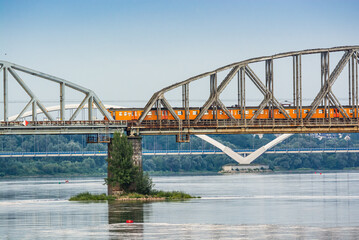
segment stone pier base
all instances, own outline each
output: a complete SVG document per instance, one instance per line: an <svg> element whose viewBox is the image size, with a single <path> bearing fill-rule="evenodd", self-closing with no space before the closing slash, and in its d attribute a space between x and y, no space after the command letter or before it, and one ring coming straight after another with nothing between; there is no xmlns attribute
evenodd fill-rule
<svg viewBox="0 0 359 240"><path fill-rule="evenodd" d="M133 154L132 159L135 165L140 167L141 171L142 169L142 137L138 136L129 136L128 139L131 144L132 144L133 150ZM122 191L119 186L112 186L108 185L108 195L113 195L120 194L123 192ZM108 158L111 158L110 152L112 144L112 139L110 139L110 143L108 143ZM112 176L111 175L111 171L110 173L108 169L108 177Z"/></svg>
<svg viewBox="0 0 359 240"><path fill-rule="evenodd" d="M133 149L133 155L132 159L134 163L134 165L139 166L139 167L142 171L142 137L140 136L129 136L128 138L129 142L131 142Z"/></svg>

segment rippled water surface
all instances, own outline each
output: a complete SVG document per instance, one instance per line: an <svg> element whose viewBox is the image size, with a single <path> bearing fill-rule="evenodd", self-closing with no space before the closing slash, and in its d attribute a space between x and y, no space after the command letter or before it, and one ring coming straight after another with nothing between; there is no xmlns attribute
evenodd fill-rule
<svg viewBox="0 0 359 240"><path fill-rule="evenodd" d="M85 203L66 201L69 197L81 192L103 193L107 191L102 178L39 178L0 180L0 239L359 239L359 173L355 172L346 173L332 173L245 175L190 176L152 177L157 189L166 190L181 190L202 198L185 201L132 203L118 202ZM135 222L130 224L125 221L130 219Z"/></svg>

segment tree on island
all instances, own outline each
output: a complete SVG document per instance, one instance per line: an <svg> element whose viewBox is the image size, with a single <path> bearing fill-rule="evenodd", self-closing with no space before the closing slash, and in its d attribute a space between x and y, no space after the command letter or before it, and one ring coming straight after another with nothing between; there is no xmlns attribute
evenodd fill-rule
<svg viewBox="0 0 359 240"><path fill-rule="evenodd" d="M156 190L152 190L153 186L152 180L146 172L145 174L140 167L135 165L132 158L133 152L132 144L128 141L127 136L115 131L111 145L108 150L111 157L107 159L109 175L105 180L107 185L118 188L121 191L120 196L116 196L103 194L92 194L88 192L81 193L68 199L71 201L91 201L114 200L118 197L127 199L134 199L132 200L141 199L156 198L160 200L183 199L194 198L191 195L177 191L168 192Z"/></svg>
<svg viewBox="0 0 359 240"><path fill-rule="evenodd" d="M132 144L128 141L127 136L118 132L115 132L112 141L110 149L109 149L111 158L107 158L108 166L108 170L111 174L105 180L106 184L110 185L114 187L117 186L126 193L134 192L142 194L150 194L153 186L152 180L140 167L135 165L132 159L133 151Z"/></svg>

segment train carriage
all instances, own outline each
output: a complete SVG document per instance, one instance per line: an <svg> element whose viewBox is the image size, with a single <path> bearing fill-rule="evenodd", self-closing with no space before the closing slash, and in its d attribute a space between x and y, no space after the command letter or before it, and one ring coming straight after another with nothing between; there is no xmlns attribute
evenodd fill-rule
<svg viewBox="0 0 359 240"><path fill-rule="evenodd" d="M111 114L115 120L125 120L130 121L139 119L143 111L142 109L138 108L111 108L107 110L111 113ZM176 120L169 111L163 108L160 112L160 118L157 113L157 109L153 108L154 109L150 110L144 120L149 121L155 121L160 119L165 120ZM209 109L202 117L201 119L206 120L211 120L215 119L222 120L229 119L229 117L223 110L219 109ZM271 111L275 119L285 119L285 115L281 111L280 109L272 109L265 108L261 112L257 117L257 119L272 119L269 114ZM327 113L327 118L343 118L343 116L337 108L330 108L326 109ZM314 119L321 119L326 118L325 109L322 107L318 107L312 117ZM258 109L254 107L247 107L244 113L245 119L251 119L256 113ZM237 107L229 107L228 109L231 113L235 119L242 119L242 115L241 110ZM193 120L197 117L200 112L200 108L189 108L188 114L189 120ZM297 118L298 113L296 108L288 106L284 108L287 114L293 118ZM180 119L185 120L185 110L182 108L174 108L174 111ZM353 109L347 106L343 107L349 117L353 117L353 113L355 114L356 109ZM305 118L310 111L310 107L302 107L302 117Z"/></svg>

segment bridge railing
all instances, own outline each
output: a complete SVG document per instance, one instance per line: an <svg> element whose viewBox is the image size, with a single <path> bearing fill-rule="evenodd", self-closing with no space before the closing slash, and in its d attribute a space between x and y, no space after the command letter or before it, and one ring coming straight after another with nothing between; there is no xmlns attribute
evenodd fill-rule
<svg viewBox="0 0 359 240"><path fill-rule="evenodd" d="M116 125L127 126L127 121L123 120L119 121L119 120L112 121L104 120L90 120L92 121L84 120L78 120L74 121L29 121L26 123L28 127L35 126L61 126L82 125ZM24 122L22 121L14 121L10 122L0 122L0 126L24 126Z"/></svg>
<svg viewBox="0 0 359 240"><path fill-rule="evenodd" d="M24 122L15 121L7 122L0 122L0 134L14 135L19 134L31 134L35 135L48 134L110 134L118 131L122 132L127 126L128 121L119 121L97 120L87 121L81 120L79 121L32 121L26 122L26 126L24 126Z"/></svg>
<svg viewBox="0 0 359 240"><path fill-rule="evenodd" d="M342 118L333 118L331 119L310 119L304 123L300 120L296 119L291 120L283 119L257 119L251 122L242 119L236 120L226 119L228 120L203 120L197 123L190 121L183 125L179 126L177 121L173 120L162 121L160 124L156 121L143 121L141 125L141 134L164 134L172 132L182 132L191 134L230 133L281 133L285 132L292 133L307 133L330 132L351 132L359 130L359 118L352 118L348 119ZM136 122L128 122L128 127L135 127Z"/></svg>

